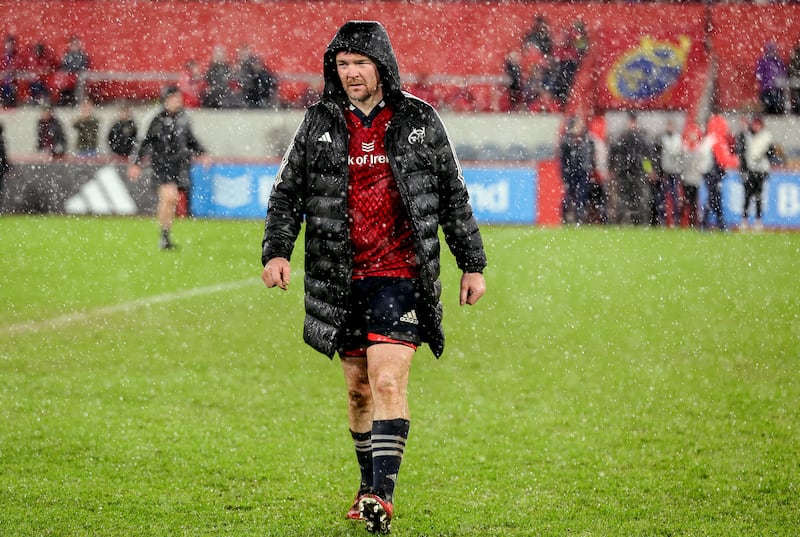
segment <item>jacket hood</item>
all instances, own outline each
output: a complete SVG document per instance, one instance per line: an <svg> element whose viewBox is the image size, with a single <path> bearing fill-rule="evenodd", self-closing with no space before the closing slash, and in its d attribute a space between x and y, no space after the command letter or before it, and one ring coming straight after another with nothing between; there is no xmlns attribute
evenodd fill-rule
<svg viewBox="0 0 800 537"><path fill-rule="evenodd" d="M349 51L367 56L377 65L383 89L384 97L387 101L397 100L401 95L401 85L397 60L387 32L381 23L374 21L349 21L340 28L325 50L323 66L325 86L323 95L340 103L345 102L347 98L337 72L335 59L338 52Z"/></svg>

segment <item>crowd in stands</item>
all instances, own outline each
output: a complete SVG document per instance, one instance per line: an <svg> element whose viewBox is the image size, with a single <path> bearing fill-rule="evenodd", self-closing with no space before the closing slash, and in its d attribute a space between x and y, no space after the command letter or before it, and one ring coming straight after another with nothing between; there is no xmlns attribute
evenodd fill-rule
<svg viewBox="0 0 800 537"><path fill-rule="evenodd" d="M579 19L553 37L545 17L538 16L518 47L508 53L504 61L508 84L492 76L479 83L442 81L424 73L408 73L408 89L440 109L460 112L483 111L509 111L556 112L562 110L580 61L588 51L589 41L585 26ZM241 43L232 59L224 45L216 45L206 63L197 58L188 58L178 80L187 107L226 108L302 108L317 99L322 85L304 81L294 85L298 87L282 95L279 91L280 78L247 43ZM4 51L0 63L2 74L2 90L0 102L4 108L27 104L77 105L88 92L79 82L79 76L92 68L90 57L79 37L73 35L67 48L59 58L50 46L40 40L27 47L19 43L15 35L7 34L4 41Z"/></svg>
<svg viewBox="0 0 800 537"><path fill-rule="evenodd" d="M220 44L214 47L207 69L203 72L197 60L192 58L186 62L185 70L177 84L183 95L186 107L195 107L199 106L216 109L227 108L260 108L273 107L278 104L278 78L266 65L262 58L253 52L248 43L242 43L238 49L236 62L231 62L226 48Z"/></svg>
<svg viewBox="0 0 800 537"><path fill-rule="evenodd" d="M91 68L90 59L79 36L72 36L66 49L59 58L51 47L44 40L39 40L26 47L22 46L15 35L9 34L4 37L4 47L0 61L0 103L4 107L13 107L23 103L44 104L73 105L77 104L77 91L79 74Z"/></svg>
<svg viewBox="0 0 800 537"><path fill-rule="evenodd" d="M73 35L60 58L46 42L39 40L26 47L20 44L16 35L7 34L4 39L4 48L0 62L0 106L7 108L28 104L50 106L75 106L90 94L81 86L80 75L92 69L90 56L79 37ZM278 105L278 77L265 64L262 58L253 52L248 44L244 43L238 48L236 61L230 61L226 48L220 45L216 46L205 70L196 59L188 59L179 80L180 87L187 107L230 108L263 108Z"/></svg>
<svg viewBox="0 0 800 537"><path fill-rule="evenodd" d="M507 52L503 60L504 75L466 78L460 81L444 80L429 73L407 73L408 89L443 111L469 112L480 111L555 113L564 111L577 71L590 49L590 40L585 23L579 18L567 26L553 30L545 16L537 14L518 45ZM321 81L313 82L292 80L289 74L280 75L269 68L263 59L246 43L241 43L232 59L224 45L216 44L208 59L188 58L181 73L165 73L176 77L187 107L228 108L303 108L320 96ZM16 35L6 34L0 65L0 105L5 108L28 104L75 106L86 96L94 96L81 83L81 75L92 70L91 58L79 36L72 36L60 55L42 39L26 44L20 43ZM754 68L754 76L759 89L760 107L765 114L800 113L800 39L792 51L781 51L775 42L767 42Z"/></svg>
<svg viewBox="0 0 800 537"><path fill-rule="evenodd" d="M741 127L735 134L723 116L715 114L709 118L704 129L691 124L681 130L674 119L668 120L664 129L653 136L640 126L636 114L631 111L625 129L608 139L604 116L593 117L587 125L579 116L568 116L559 146L559 155L563 187L562 222L577 224L616 224L683 227L724 230L731 227L762 229L762 191L772 166L781 163L785 157L767 129L762 115L742 116ZM721 184L727 170L738 169L745 193L742 222L726 223L722 208ZM701 184L708 193L701 204L699 197Z"/></svg>
<svg viewBox="0 0 800 537"><path fill-rule="evenodd" d="M800 40L787 55L775 42L766 42L753 70L759 91L759 112L743 118L736 134L723 117L713 114L704 128L689 126L682 129L671 119L662 131L652 135L639 126L635 112L629 114L627 126L613 138L608 138L604 117L568 116L557 148L563 182L562 221L568 223L699 227L703 229L726 229L719 188L726 169L738 169L745 189L744 215L748 215L752 201L754 213L739 226L761 227L761 190L772 166L782 161L781 149L773 143L761 114L800 113ZM6 35L0 65L0 103L4 108L30 104L42 106L37 126L37 151L56 159L71 154L80 159L99 154L100 126L88 94L80 91L79 76L92 68L91 59L80 38L73 35L60 57L42 39L23 47L14 35ZM427 74L412 75L408 90L443 110L468 111L482 110L563 113L575 75L591 44L584 23L579 19L554 34L544 16L537 16L517 47L507 53L503 62L507 79L505 91L499 93L491 82L488 94L500 99L488 104L476 86L444 84ZM232 60L223 44L215 46L204 68L199 59L189 58L177 81L186 106L219 109L250 108L305 107L318 97L320 87L306 82L288 103L279 96L279 77L247 43L240 44ZM124 102L116 119L104 139L113 154L125 160L135 148L138 133L129 108ZM66 131L54 111L54 106L78 106L78 117L69 125L75 132L75 147L67 147ZM702 202L698 197L702 184L708 194ZM9 168L3 154L0 172Z"/></svg>
<svg viewBox="0 0 800 537"><path fill-rule="evenodd" d="M531 27L525 35L519 47L507 52L504 63L504 69L508 80L507 101L502 108L510 110L524 110L532 112L558 112L562 110L567 101L573 81L582 60L588 52L590 43L585 24L581 19L575 20L571 26L560 30L554 38L547 20L543 15L537 15Z"/></svg>

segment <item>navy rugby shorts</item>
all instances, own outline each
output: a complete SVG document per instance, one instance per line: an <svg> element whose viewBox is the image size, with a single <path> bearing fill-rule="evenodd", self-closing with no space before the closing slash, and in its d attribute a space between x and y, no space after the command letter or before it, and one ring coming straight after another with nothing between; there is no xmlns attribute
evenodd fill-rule
<svg viewBox="0 0 800 537"><path fill-rule="evenodd" d="M388 343L405 345L416 349L421 343L416 312L417 296L415 280L405 278L383 277L368 277L352 281L351 289L350 306L344 325L339 354L343 357L353 357L366 356L366 347L379 343Z"/></svg>

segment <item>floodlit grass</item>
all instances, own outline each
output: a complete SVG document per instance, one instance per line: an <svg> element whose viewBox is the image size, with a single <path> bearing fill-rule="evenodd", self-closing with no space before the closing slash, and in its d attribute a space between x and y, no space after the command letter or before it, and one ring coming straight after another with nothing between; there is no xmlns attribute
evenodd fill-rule
<svg viewBox="0 0 800 537"><path fill-rule="evenodd" d="M437 362L426 348L417 353L411 379L412 431L398 486L394 536L797 536L800 484L800 288L797 284L800 234L706 234L690 231L635 229L537 229L483 226L490 266L486 273L489 291L477 307L457 307L458 275L449 256L443 273L447 350ZM263 288L258 278L262 222L186 220L175 225L179 252L158 252L156 225L149 219L0 217L2 307L0 318L0 534L13 536L358 536L367 532L343 518L357 484L357 468L346 424L344 386L339 366L302 344L302 252L297 252L291 289L286 293Z"/></svg>

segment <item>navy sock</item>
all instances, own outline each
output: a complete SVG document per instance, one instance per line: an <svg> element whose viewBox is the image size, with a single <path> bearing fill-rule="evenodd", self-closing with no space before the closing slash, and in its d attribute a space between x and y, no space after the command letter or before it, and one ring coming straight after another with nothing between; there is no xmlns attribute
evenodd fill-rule
<svg viewBox="0 0 800 537"><path fill-rule="evenodd" d="M363 433L359 433L350 431L352 437L361 474L361 480L359 488L359 495L366 493L371 489L373 478L373 469L371 431Z"/></svg>
<svg viewBox="0 0 800 537"><path fill-rule="evenodd" d="M372 433L373 481L373 492L388 502L392 502L396 482L409 432L410 422L404 419L394 419L392 420L378 420L373 422Z"/></svg>

